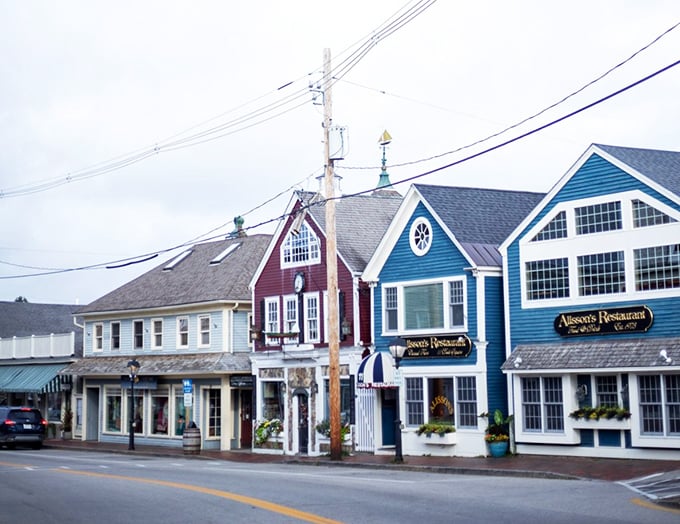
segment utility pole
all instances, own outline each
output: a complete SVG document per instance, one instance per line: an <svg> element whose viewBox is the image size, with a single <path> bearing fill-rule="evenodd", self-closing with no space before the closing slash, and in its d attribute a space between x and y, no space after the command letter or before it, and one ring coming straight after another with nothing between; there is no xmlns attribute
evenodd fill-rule
<svg viewBox="0 0 680 524"><path fill-rule="evenodd" d="M328 306L329 348L330 440L330 454L331 460L341 460L342 454L340 404L339 336L338 289L335 203L334 196L334 166L330 149L330 128L332 123L331 74L331 66L330 49L326 48L324 53L323 93L324 115L325 189L326 199L326 251Z"/></svg>

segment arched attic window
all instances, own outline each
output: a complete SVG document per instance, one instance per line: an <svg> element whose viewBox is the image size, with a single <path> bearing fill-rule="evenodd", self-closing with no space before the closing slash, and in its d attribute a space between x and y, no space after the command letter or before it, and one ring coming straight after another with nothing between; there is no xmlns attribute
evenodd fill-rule
<svg viewBox="0 0 680 524"><path fill-rule="evenodd" d="M293 267L301 265L307 265L320 262L320 243L318 238L314 232L303 222L297 230L290 230L281 247L281 263L282 267Z"/></svg>

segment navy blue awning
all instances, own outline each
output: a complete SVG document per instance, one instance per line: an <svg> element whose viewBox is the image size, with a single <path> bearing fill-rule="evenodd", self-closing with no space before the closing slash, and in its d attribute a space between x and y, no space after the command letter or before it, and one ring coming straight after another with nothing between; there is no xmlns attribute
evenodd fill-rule
<svg viewBox="0 0 680 524"><path fill-rule="evenodd" d="M396 384L394 378L394 367L392 355L390 353L377 351L364 358L358 368L357 387L362 388L395 388Z"/></svg>

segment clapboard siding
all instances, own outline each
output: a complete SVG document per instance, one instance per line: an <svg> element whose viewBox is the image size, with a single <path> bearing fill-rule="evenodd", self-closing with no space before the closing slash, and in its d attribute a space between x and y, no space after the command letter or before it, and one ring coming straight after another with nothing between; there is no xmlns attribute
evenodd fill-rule
<svg viewBox="0 0 680 524"><path fill-rule="evenodd" d="M504 413L508 413L507 384L506 376L499 370L505 359L505 343L504 316L502 296L503 290L502 279L498 277L484 277L484 284L486 306L485 310L486 328L486 339L488 343L486 351L487 365L487 375L488 413L493 413L495 409L501 409Z"/></svg>

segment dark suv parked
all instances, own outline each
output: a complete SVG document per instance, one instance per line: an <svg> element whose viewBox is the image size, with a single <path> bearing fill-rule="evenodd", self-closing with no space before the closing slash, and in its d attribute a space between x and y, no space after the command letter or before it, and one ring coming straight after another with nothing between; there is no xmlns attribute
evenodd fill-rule
<svg viewBox="0 0 680 524"><path fill-rule="evenodd" d="M35 449L41 449L47 425L47 421L43 418L40 411L36 408L22 407L14 407L0 406L0 445L4 445L11 449L15 448L18 445L27 445Z"/></svg>

